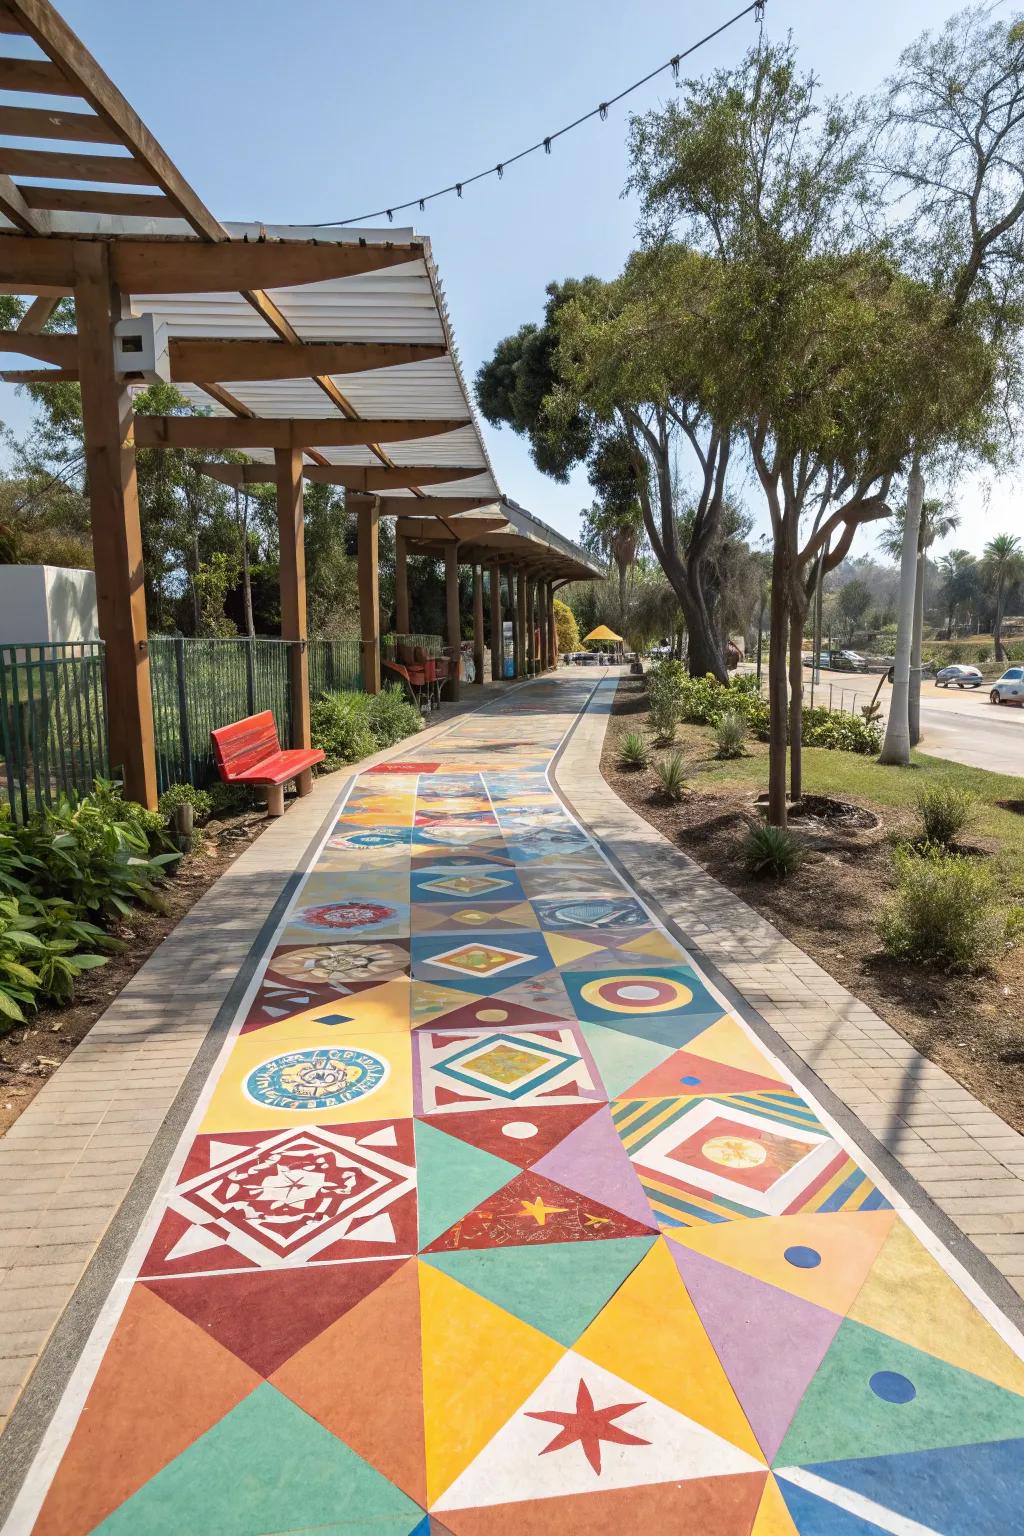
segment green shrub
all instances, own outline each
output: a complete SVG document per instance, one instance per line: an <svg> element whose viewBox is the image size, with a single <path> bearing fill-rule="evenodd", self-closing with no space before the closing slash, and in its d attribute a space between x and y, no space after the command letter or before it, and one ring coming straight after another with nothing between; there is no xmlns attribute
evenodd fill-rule
<svg viewBox="0 0 1024 1536"><path fill-rule="evenodd" d="M1003 646L1008 663L1020 663L1024 662L1024 642L1015 642Z"/></svg>
<svg viewBox="0 0 1024 1536"><path fill-rule="evenodd" d="M620 741L618 759L620 767L632 769L639 769L644 768L648 765L649 757L648 747L642 735L634 731L626 734Z"/></svg>
<svg viewBox="0 0 1024 1536"><path fill-rule="evenodd" d="M181 855L174 850L151 854L150 835L166 843L166 824L160 814L123 800L117 787L98 780L96 792L77 801L62 797L57 804L31 819L16 835L20 850L34 861L32 888L34 895L64 899L80 916L89 911L105 918L130 915L133 904L155 905L155 887Z"/></svg>
<svg viewBox="0 0 1024 1536"><path fill-rule="evenodd" d="M669 801L676 802L682 798L686 786L687 776L686 764L682 752L676 751L658 762L655 767L655 773L661 794Z"/></svg>
<svg viewBox="0 0 1024 1536"><path fill-rule="evenodd" d="M984 666L992 660L993 653L991 647L984 645L978 647L975 654L975 660L977 665Z"/></svg>
<svg viewBox="0 0 1024 1536"><path fill-rule="evenodd" d="M195 823L199 826L210 818L213 810L213 799L211 793L185 783L177 783L168 787L159 798L158 807L162 816L173 826L176 813L179 807L184 804L191 805Z"/></svg>
<svg viewBox="0 0 1024 1536"><path fill-rule="evenodd" d="M368 724L375 743L375 750L381 750L422 729L423 723L419 710L407 697L399 684L385 685L380 694L369 697Z"/></svg>
<svg viewBox="0 0 1024 1536"><path fill-rule="evenodd" d="M834 713L822 706L804 707L802 714L802 741L805 746L848 751L871 756L880 750L882 737L880 724L873 720L866 720L863 715L853 716L838 712Z"/></svg>
<svg viewBox="0 0 1024 1536"><path fill-rule="evenodd" d="M917 802L922 821L924 841L948 847L969 824L975 815L978 798L969 791L951 783L938 782L920 791Z"/></svg>
<svg viewBox="0 0 1024 1536"><path fill-rule="evenodd" d="M942 653L943 664L955 664L962 663L966 660L967 650L965 646L957 641L946 645Z"/></svg>
<svg viewBox="0 0 1024 1536"><path fill-rule="evenodd" d="M798 838L788 829L762 823L750 828L741 845L740 854L743 865L748 873L759 878L784 879L795 873L804 860L805 850Z"/></svg>
<svg viewBox="0 0 1024 1536"><path fill-rule="evenodd" d="M649 703L651 727L660 741L670 741L674 736L683 711L683 686L686 681L686 673L682 663L674 659L667 659L656 664L649 670L646 680Z"/></svg>
<svg viewBox="0 0 1024 1536"><path fill-rule="evenodd" d="M336 692L325 695L311 705L311 737L313 746L324 751L325 759L320 771L332 771L344 765L373 754L377 747L369 723L369 696L361 693Z"/></svg>
<svg viewBox="0 0 1024 1536"><path fill-rule="evenodd" d="M948 971L972 972L989 968L1019 934L1021 928L1014 909L1001 907L995 876L984 862L931 845L920 851L905 847L894 853L895 890L879 916L878 930L885 952L894 959L939 966Z"/></svg>
<svg viewBox="0 0 1024 1536"><path fill-rule="evenodd" d="M729 710L722 714L715 725L713 731L717 747L716 756L723 759L733 759L745 755L745 743L747 736L747 723L743 715L735 710Z"/></svg>
<svg viewBox="0 0 1024 1536"><path fill-rule="evenodd" d="M252 804L252 789L243 784L231 784L219 780L212 783L206 792L210 801L210 815L214 818L223 818L245 809Z"/></svg>

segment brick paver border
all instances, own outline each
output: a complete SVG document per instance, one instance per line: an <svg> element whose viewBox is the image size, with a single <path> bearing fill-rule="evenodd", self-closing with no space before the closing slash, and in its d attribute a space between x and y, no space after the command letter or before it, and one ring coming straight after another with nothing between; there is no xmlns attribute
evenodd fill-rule
<svg viewBox="0 0 1024 1536"><path fill-rule="evenodd" d="M617 678L604 678L557 756L552 777L561 796L638 890L654 906L764 1038L808 1085L996 1304L1021 1328L1024 1324L1024 1138L936 1064L921 1055L903 1037L768 922L673 845L620 799L601 774L600 763Z"/></svg>

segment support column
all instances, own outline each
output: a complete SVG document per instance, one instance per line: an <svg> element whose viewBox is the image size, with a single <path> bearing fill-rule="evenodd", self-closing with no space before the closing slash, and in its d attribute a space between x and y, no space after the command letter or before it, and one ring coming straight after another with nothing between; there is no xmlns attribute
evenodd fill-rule
<svg viewBox="0 0 1024 1536"><path fill-rule="evenodd" d="M111 765L123 771L125 797L152 809L157 807L157 784L140 519L130 393L114 372L113 324L123 314L121 297L111 280L107 243L74 242L75 298L86 464L95 569L99 629L105 651Z"/></svg>
<svg viewBox="0 0 1024 1536"><path fill-rule="evenodd" d="M362 687L367 694L379 694L381 690L379 563L379 498L349 497L348 504L354 505L357 515L357 564L360 619L360 656Z"/></svg>
<svg viewBox="0 0 1024 1536"><path fill-rule="evenodd" d="M521 566L516 573L516 604L515 627L519 639L518 656L516 665L517 677L521 678L528 675L527 658L527 607L526 580L524 571Z"/></svg>
<svg viewBox="0 0 1024 1536"><path fill-rule="evenodd" d="M552 667L557 669L560 657L557 632L557 626L554 607L555 593L553 584L549 583L547 597L550 653Z"/></svg>
<svg viewBox="0 0 1024 1536"><path fill-rule="evenodd" d="M483 685L484 626L483 577L482 566L475 561L472 567L473 579L473 647L475 684Z"/></svg>
<svg viewBox="0 0 1024 1536"><path fill-rule="evenodd" d="M538 586L537 622L540 633L541 670L546 673L550 668L550 638L548 624L547 589L547 581L540 581Z"/></svg>
<svg viewBox="0 0 1024 1536"><path fill-rule="evenodd" d="M528 675L533 676L537 670L536 639L535 612L536 605L535 600L536 584L532 577L527 578L526 609L527 633L526 655Z"/></svg>
<svg viewBox="0 0 1024 1536"><path fill-rule="evenodd" d="M522 635L519 630L519 590L517 590L517 577L519 573L510 565L507 572L508 586L508 609L513 627L513 677L522 677Z"/></svg>
<svg viewBox="0 0 1024 1536"><path fill-rule="evenodd" d="M407 560L407 540L402 536L396 534L395 548L396 554L395 595L396 621L396 631L402 635L410 633L410 623Z"/></svg>
<svg viewBox="0 0 1024 1536"><path fill-rule="evenodd" d="M459 600L459 575L458 544L454 542L444 545L446 594L446 622L447 640L451 655L448 696L450 701L457 702L460 697L460 682L459 673L461 630Z"/></svg>
<svg viewBox="0 0 1024 1536"><path fill-rule="evenodd" d="M501 681L504 676L504 645L503 612L501 597L501 572L499 564L493 563L489 570L490 622L491 681Z"/></svg>
<svg viewBox="0 0 1024 1536"><path fill-rule="evenodd" d="M279 578L282 638L289 642L290 722L292 747L308 749L311 745L308 673L303 491L303 456L300 448L275 449L276 492L279 541ZM295 781L298 795L308 794L312 787L312 773L308 770Z"/></svg>

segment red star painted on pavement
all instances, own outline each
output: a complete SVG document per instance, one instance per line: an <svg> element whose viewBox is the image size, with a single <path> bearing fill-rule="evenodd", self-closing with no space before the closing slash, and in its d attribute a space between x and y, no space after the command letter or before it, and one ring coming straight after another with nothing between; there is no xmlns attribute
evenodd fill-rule
<svg viewBox="0 0 1024 1536"><path fill-rule="evenodd" d="M582 1378L579 1384L575 1412L544 1411L540 1412L528 1412L526 1416L560 1425L560 1431L540 1454L563 1449L578 1441L594 1471L601 1474L601 1441L628 1445L646 1445L651 1443L630 1433L611 1421L641 1406L643 1401L613 1405L599 1409L595 1408L592 1395Z"/></svg>

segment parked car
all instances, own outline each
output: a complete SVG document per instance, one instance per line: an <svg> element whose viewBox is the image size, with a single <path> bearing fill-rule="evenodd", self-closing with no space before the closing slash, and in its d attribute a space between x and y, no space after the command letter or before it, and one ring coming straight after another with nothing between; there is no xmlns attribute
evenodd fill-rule
<svg viewBox="0 0 1024 1536"><path fill-rule="evenodd" d="M960 688L969 687L975 688L983 684L983 674L977 667L969 665L953 664L940 668L935 675L935 685L948 688L952 684Z"/></svg>
<svg viewBox="0 0 1024 1536"><path fill-rule="evenodd" d="M818 667L828 669L832 664L831 653L827 651L821 651L818 662ZM802 655L802 664L806 667L813 667L814 663L814 658L813 653Z"/></svg>
<svg viewBox="0 0 1024 1536"><path fill-rule="evenodd" d="M992 704L999 704L1013 702L1024 706L1024 666L1014 666L1007 669L1004 673L992 686L989 697Z"/></svg>
<svg viewBox="0 0 1024 1536"><path fill-rule="evenodd" d="M832 668L836 670L866 672L868 664L866 658L853 650L842 650L837 655L833 655L831 662Z"/></svg>

